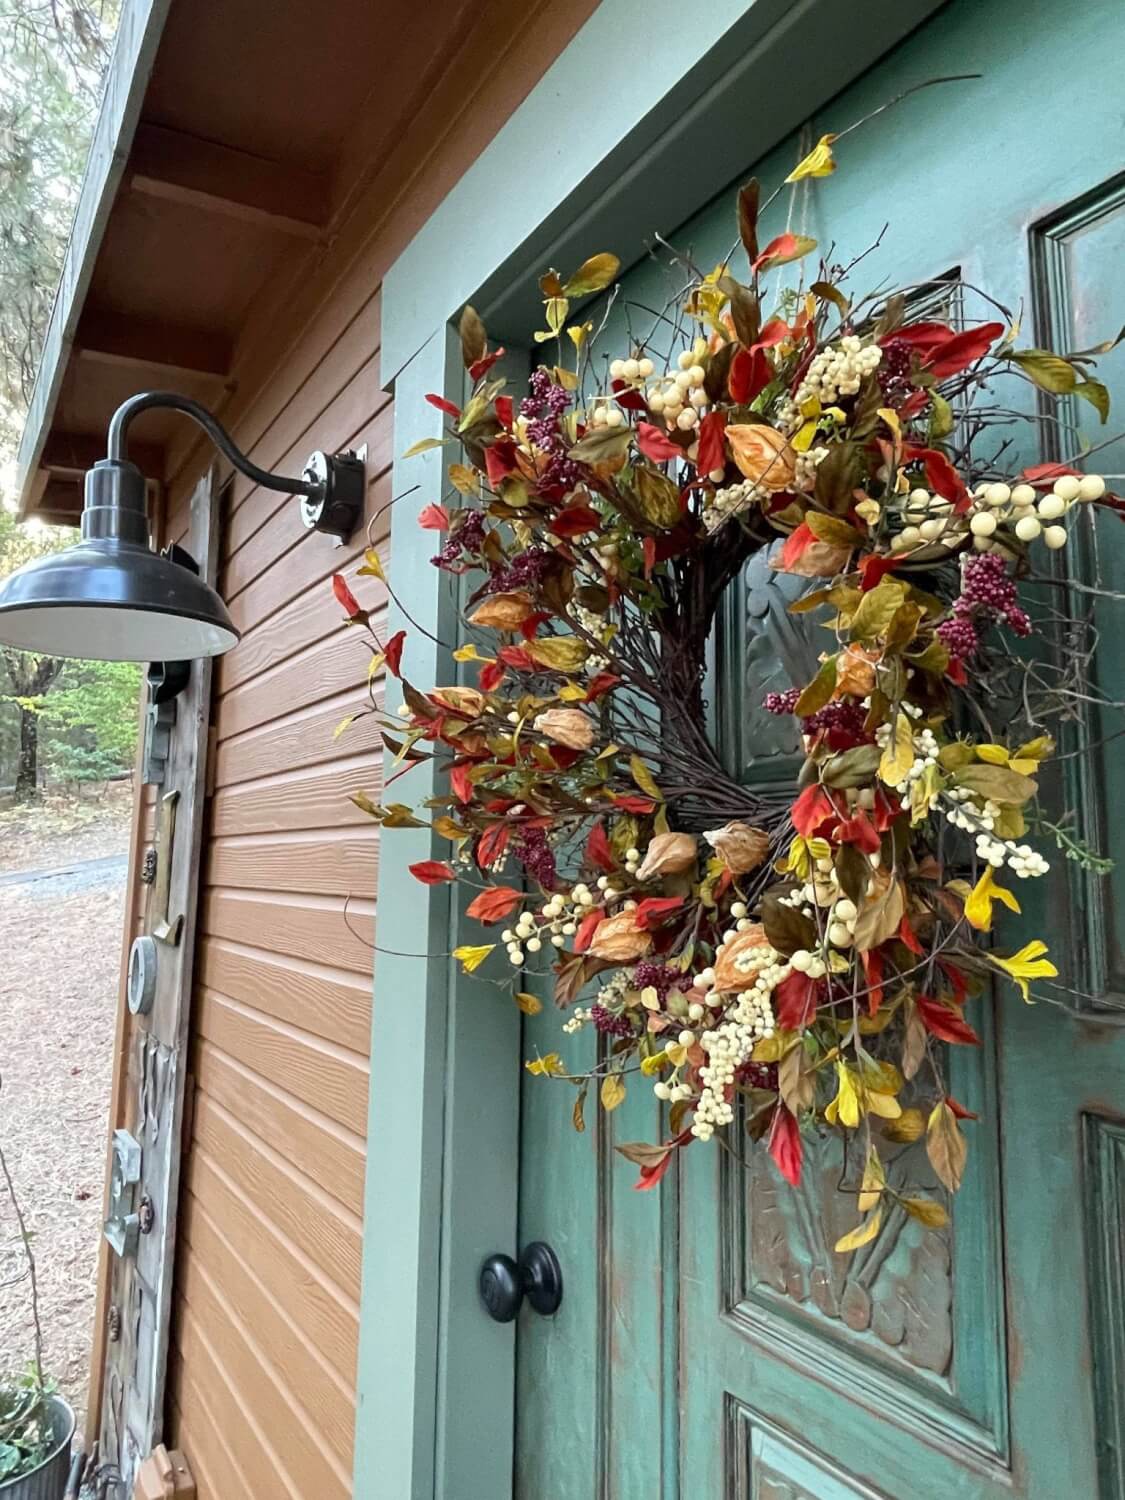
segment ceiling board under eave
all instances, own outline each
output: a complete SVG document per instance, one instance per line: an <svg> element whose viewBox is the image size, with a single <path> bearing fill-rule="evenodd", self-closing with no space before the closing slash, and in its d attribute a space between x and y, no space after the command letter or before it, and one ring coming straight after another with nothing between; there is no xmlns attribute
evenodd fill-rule
<svg viewBox="0 0 1125 1500"><path fill-rule="evenodd" d="M154 375L143 367L86 360L79 355L71 358L64 376L52 432L78 434L104 439L109 418L118 405L139 391L152 388L171 389L199 400L213 408L221 406L221 388L208 376L181 372L172 377ZM180 430L188 419L179 414L160 410L141 414L133 426L138 442L156 449L162 448L172 434ZM150 478L164 477L157 473L149 473Z"/></svg>

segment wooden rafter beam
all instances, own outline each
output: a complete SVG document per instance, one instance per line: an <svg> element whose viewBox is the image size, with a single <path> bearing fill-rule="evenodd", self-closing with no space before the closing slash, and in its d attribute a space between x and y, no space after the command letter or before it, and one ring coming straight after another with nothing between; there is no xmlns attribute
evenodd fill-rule
<svg viewBox="0 0 1125 1500"><path fill-rule="evenodd" d="M120 366L136 366L162 371L170 375L204 375L225 381L232 359L232 344L226 336L205 330L134 318L130 314L88 308L82 313L75 339L75 352L86 362Z"/></svg>
<svg viewBox="0 0 1125 1500"><path fill-rule="evenodd" d="M196 207L205 211L252 223L278 233L313 240L321 238L329 215L328 179L294 166L255 155L162 126L142 123L137 129L127 167L127 179L132 191Z"/></svg>
<svg viewBox="0 0 1125 1500"><path fill-rule="evenodd" d="M106 457L106 437L81 433L52 431L45 442L40 460L40 468L53 478L64 479L75 479L79 482L78 503L81 507L81 478L95 462ZM131 438L129 444L129 457L148 479L161 479L164 469L164 453L161 447L136 441Z"/></svg>

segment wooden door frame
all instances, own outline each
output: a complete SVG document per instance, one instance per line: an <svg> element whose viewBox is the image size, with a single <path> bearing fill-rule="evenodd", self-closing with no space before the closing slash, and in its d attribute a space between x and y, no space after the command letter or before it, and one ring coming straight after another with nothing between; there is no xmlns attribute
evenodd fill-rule
<svg viewBox="0 0 1125 1500"><path fill-rule="evenodd" d="M494 341L521 344L541 315L536 277L544 266L573 267L591 253L612 248L627 266L642 258L652 231L672 232L935 12L945 0L708 0L686 20L677 0L605 0L391 268L382 290L382 385L394 394L394 453L401 454L423 437L441 437L442 418L423 398L432 391L461 399L463 375L453 323L466 301L477 307ZM500 1500L511 1492L515 1369L515 1326L490 1323L476 1300L476 1274L484 1254L515 1249L519 1151L518 1011L496 1003L493 987L460 975L448 957L460 919L447 886L419 888L406 866L441 853L428 829L395 831L381 843L377 914L377 978L373 1014L354 1490L366 1500L459 1500L470 1493ZM394 495L410 496L392 512L393 581L412 618L392 607L388 630L407 630L404 671L418 683L454 682L450 652L422 632L448 643L456 631L455 597L448 576L429 565L433 538L414 523L419 509L441 499L446 454L438 449L394 464ZM409 796L418 802L440 790L432 762L410 771ZM643 39L619 74L606 68L628 35Z"/></svg>

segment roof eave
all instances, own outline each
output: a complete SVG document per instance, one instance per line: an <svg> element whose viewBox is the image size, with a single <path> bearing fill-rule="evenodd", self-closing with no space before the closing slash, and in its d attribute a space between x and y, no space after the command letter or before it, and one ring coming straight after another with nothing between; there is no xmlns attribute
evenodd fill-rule
<svg viewBox="0 0 1125 1500"><path fill-rule="evenodd" d="M26 515L34 500L39 462L54 414L80 314L140 116L142 104L172 0L124 0L76 211L17 456L17 496L20 516Z"/></svg>

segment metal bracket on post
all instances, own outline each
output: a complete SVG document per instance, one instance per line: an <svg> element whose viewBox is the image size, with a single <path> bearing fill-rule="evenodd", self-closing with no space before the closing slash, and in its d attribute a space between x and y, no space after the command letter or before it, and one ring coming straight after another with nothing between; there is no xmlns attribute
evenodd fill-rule
<svg viewBox="0 0 1125 1500"><path fill-rule="evenodd" d="M117 1129L113 1134L109 1213L103 1231L106 1239L117 1255L122 1258L135 1255L140 1231L140 1218L134 1207L136 1186L141 1181L142 1149L140 1143L125 1129Z"/></svg>

